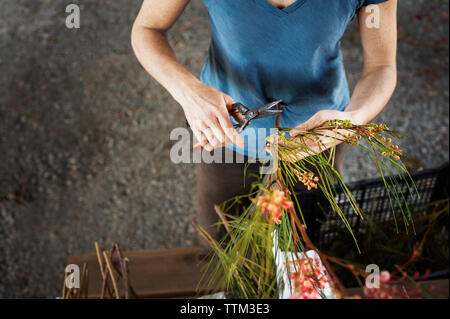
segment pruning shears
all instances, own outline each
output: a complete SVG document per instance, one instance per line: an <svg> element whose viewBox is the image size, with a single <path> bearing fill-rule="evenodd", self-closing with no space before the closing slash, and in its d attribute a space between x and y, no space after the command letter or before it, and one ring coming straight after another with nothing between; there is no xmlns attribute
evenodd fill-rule
<svg viewBox="0 0 450 319"><path fill-rule="evenodd" d="M242 104L238 103L233 104L229 110L229 113L238 123L234 125L236 130L239 134L243 132L243 130L249 126L252 120L266 117L282 113L281 108L274 110L273 108L279 105L282 107L284 106L282 100L277 100L261 106L254 108L250 109ZM202 148L200 143L196 145L195 144L194 148ZM186 121L186 125L189 127L188 121Z"/></svg>
<svg viewBox="0 0 450 319"><path fill-rule="evenodd" d="M283 103L280 99L261 106L251 109L245 106L240 103L233 104L230 111L230 115L236 118L237 113L240 113L243 117L235 127L238 133L241 133L244 129L250 125L251 121L255 119L262 118L274 115L282 112L282 110L274 110L273 108L278 105Z"/></svg>

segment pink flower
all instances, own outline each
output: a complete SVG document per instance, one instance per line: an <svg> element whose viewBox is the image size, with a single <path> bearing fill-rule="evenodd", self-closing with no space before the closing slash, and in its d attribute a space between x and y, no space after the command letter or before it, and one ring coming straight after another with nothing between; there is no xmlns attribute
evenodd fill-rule
<svg viewBox="0 0 450 319"><path fill-rule="evenodd" d="M268 222L274 222L280 225L281 221L282 213L283 209L286 210L293 208L294 206L293 202L289 200L289 198L285 192L278 189L274 189L270 191L266 191L267 193L258 197L256 202L256 206L266 218Z"/></svg>
<svg viewBox="0 0 450 319"><path fill-rule="evenodd" d="M290 277L294 285L294 292L290 299L318 299L320 296L319 289L323 289L329 281L329 279L324 270L321 266L318 261L312 258L306 258L306 257L299 260L292 261L290 267L291 273Z"/></svg>
<svg viewBox="0 0 450 319"><path fill-rule="evenodd" d="M386 271L382 271L380 275L380 281L384 283L389 282L391 278L391 276L390 272Z"/></svg>

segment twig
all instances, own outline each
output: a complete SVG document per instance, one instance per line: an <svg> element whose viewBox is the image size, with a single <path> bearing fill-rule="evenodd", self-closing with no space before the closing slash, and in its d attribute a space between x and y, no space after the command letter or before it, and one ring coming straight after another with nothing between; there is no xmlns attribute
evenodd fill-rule
<svg viewBox="0 0 450 319"><path fill-rule="evenodd" d="M103 265L103 263L101 255L101 251L100 246L98 242L95 242L94 244L95 246L97 258L99 265L100 271L103 278L105 277L105 273Z"/></svg>
<svg viewBox="0 0 450 319"><path fill-rule="evenodd" d="M126 260L127 259L123 258L122 253L118 244L119 243L114 243L119 258L119 262L121 267L121 273L122 275L125 292L124 295L125 295L125 299L129 299L130 289L130 285L127 270L126 264Z"/></svg>
<svg viewBox="0 0 450 319"><path fill-rule="evenodd" d="M87 299L88 299L89 283L89 269L86 269L86 271L85 276L86 276L84 288L84 298Z"/></svg>
<svg viewBox="0 0 450 319"><path fill-rule="evenodd" d="M66 293L66 281L68 276L67 272L64 272L65 276L64 274L64 279L62 293L62 299L65 299Z"/></svg>
<svg viewBox="0 0 450 319"><path fill-rule="evenodd" d="M274 127L278 129L279 129L279 125L281 116L280 117L281 113L277 113L276 115ZM279 105L278 103L276 107L279 112L281 109L280 103Z"/></svg>
<svg viewBox="0 0 450 319"><path fill-rule="evenodd" d="M82 295L82 290L85 284L86 277L85 279L87 267L87 263L83 263L83 265L81 275L80 287L76 289L75 296L76 299L80 299Z"/></svg>
<svg viewBox="0 0 450 319"><path fill-rule="evenodd" d="M334 283L337 287L342 295L346 296L348 295L347 291L345 287L334 272L331 267L328 261L329 257L321 252L312 242L307 233L305 227L299 219L294 208L290 208L289 212L291 219L291 224L293 229L294 239L298 237L296 230L298 228L305 244L306 248L313 250L318 254L331 277L332 277ZM287 192L289 191L286 186L281 179L278 170L277 172L277 183L283 191ZM297 256L297 251L294 242L294 249Z"/></svg>
<svg viewBox="0 0 450 319"><path fill-rule="evenodd" d="M110 258L107 253L104 250L103 255L106 262L107 269L109 272L110 277L113 285L116 299L120 299L120 296L118 287L117 282L115 277L113 267Z"/></svg>
<svg viewBox="0 0 450 319"><path fill-rule="evenodd" d="M211 247L215 247L213 245L213 239L208 237L207 234L209 235L206 231L199 226L195 221L191 221L192 224L203 238L209 243Z"/></svg>
<svg viewBox="0 0 450 319"><path fill-rule="evenodd" d="M231 237L233 233L232 232L231 228L225 215L221 208L217 205L214 206L215 211L222 221L226 230L227 230L228 235Z"/></svg>
<svg viewBox="0 0 450 319"><path fill-rule="evenodd" d="M105 298L106 291L108 291L109 296L112 298L113 297L113 293L108 285L108 273L107 269L104 269L103 262L103 260L101 250L99 245L97 241L95 244L97 257L102 277L102 287L100 296L100 300Z"/></svg>

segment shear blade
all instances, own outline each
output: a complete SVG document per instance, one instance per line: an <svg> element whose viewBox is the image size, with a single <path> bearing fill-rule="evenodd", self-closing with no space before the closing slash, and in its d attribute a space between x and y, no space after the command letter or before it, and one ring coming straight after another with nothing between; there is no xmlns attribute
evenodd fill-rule
<svg viewBox="0 0 450 319"><path fill-rule="evenodd" d="M270 103L258 108L258 114L257 118L260 118L269 116L283 112L280 110L271 110L273 107L281 103L283 101L279 100Z"/></svg>
<svg viewBox="0 0 450 319"><path fill-rule="evenodd" d="M261 108L269 109L283 102L281 101L283 100L276 100L278 101L274 101L268 104L267 104Z"/></svg>

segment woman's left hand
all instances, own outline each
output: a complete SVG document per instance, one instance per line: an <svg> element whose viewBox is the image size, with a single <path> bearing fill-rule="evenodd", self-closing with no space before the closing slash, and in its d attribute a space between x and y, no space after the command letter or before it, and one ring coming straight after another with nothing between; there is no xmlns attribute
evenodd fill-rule
<svg viewBox="0 0 450 319"><path fill-rule="evenodd" d="M344 111L324 110L317 113L306 122L291 130L289 132L292 138L296 138L307 147L292 155L284 159L294 162L296 162L310 156L321 153L341 143L343 138L348 136L349 132L345 130L317 130L316 132L320 135L318 139L306 138L300 139L302 132L310 131L324 125L327 121L334 120L345 120L349 121L353 124L364 124L359 117L358 112L352 111ZM271 146L278 144L283 146L283 142L273 140L269 141Z"/></svg>

